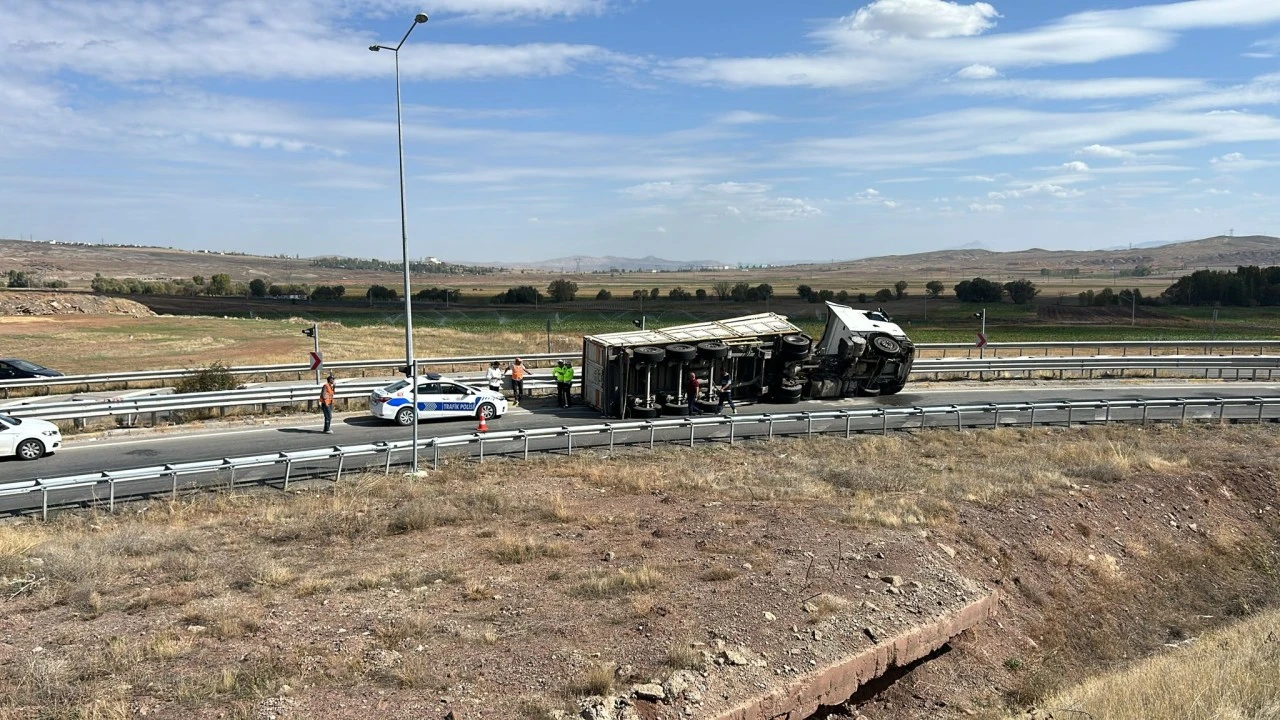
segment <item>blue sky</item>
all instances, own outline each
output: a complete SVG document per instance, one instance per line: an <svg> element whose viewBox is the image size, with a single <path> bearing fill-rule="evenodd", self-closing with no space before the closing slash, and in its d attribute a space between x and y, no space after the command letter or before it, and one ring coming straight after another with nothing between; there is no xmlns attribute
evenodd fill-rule
<svg viewBox="0 0 1280 720"><path fill-rule="evenodd" d="M635 0L217 0L205 4L164 0L0 0L0 236L154 244L274 254L400 256L392 55L366 46L397 41L419 10L431 15L401 50L411 255L495 263L583 254L774 262L828 260L981 244L992 249L1104 247L1235 233L1280 233L1280 1L1196 0L1142 4L1125 0L875 1Z"/></svg>

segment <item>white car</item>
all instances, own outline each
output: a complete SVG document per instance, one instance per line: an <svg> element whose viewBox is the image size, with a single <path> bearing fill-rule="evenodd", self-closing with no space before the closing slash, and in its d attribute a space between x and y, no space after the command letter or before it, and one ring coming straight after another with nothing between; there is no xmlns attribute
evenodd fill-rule
<svg viewBox="0 0 1280 720"><path fill-rule="evenodd" d="M13 455L22 460L35 460L52 453L59 448L62 440L59 428L53 423L37 419L22 419L0 414L0 457Z"/></svg>
<svg viewBox="0 0 1280 720"><path fill-rule="evenodd" d="M447 418L474 418L481 414L487 419L499 418L508 411L507 400L498 392L473 387L456 382L436 374L429 374L415 378L418 385L418 419ZM414 422L413 401L413 387L409 380L399 380L384 388L374 391L369 398L370 411L373 416L382 419L395 421L399 425L409 426Z"/></svg>

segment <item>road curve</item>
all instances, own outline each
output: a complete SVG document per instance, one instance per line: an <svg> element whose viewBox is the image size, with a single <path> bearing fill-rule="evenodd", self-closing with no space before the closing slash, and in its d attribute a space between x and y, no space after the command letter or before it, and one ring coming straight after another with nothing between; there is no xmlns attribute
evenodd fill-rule
<svg viewBox="0 0 1280 720"><path fill-rule="evenodd" d="M32 463L0 459L0 483L4 483L166 464L393 440L408 440L411 431L355 412L336 419L334 435L321 435L319 415L292 420L286 423L255 427L237 426L191 431L162 432L102 439L68 439L60 452ZM891 397L808 402L793 405L743 404L740 411L749 414L854 408L957 405L1005 402L1113 399L1244 398L1280 394L1280 383L1179 383L1163 385L1108 384L1019 388L977 388L910 391ZM512 413L489 424L493 431L594 424L600 422L600 415L586 408L557 409L548 400L513 409ZM422 422L420 438L465 434L471 429L471 420Z"/></svg>

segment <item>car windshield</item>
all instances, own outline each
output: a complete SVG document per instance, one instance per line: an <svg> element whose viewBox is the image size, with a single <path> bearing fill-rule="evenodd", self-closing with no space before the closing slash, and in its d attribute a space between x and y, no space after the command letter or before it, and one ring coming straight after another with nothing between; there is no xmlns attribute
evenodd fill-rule
<svg viewBox="0 0 1280 720"><path fill-rule="evenodd" d="M44 367L21 359L12 359L7 362L14 367L27 372L38 372L48 370Z"/></svg>
<svg viewBox="0 0 1280 720"><path fill-rule="evenodd" d="M408 382L404 380L400 380L382 389L382 391L389 394L393 394L408 386Z"/></svg>
<svg viewBox="0 0 1280 720"><path fill-rule="evenodd" d="M21 424L22 420L11 416L0 414L0 423L11 426L16 426Z"/></svg>

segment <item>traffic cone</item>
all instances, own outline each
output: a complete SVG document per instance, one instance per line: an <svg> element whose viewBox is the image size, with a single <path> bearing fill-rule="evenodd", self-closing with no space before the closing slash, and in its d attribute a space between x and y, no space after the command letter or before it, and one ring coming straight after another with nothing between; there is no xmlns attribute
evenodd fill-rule
<svg viewBox="0 0 1280 720"><path fill-rule="evenodd" d="M488 427L487 422L485 416L483 412L478 412L477 414L479 422L477 428L477 432L484 433L488 431Z"/></svg>

